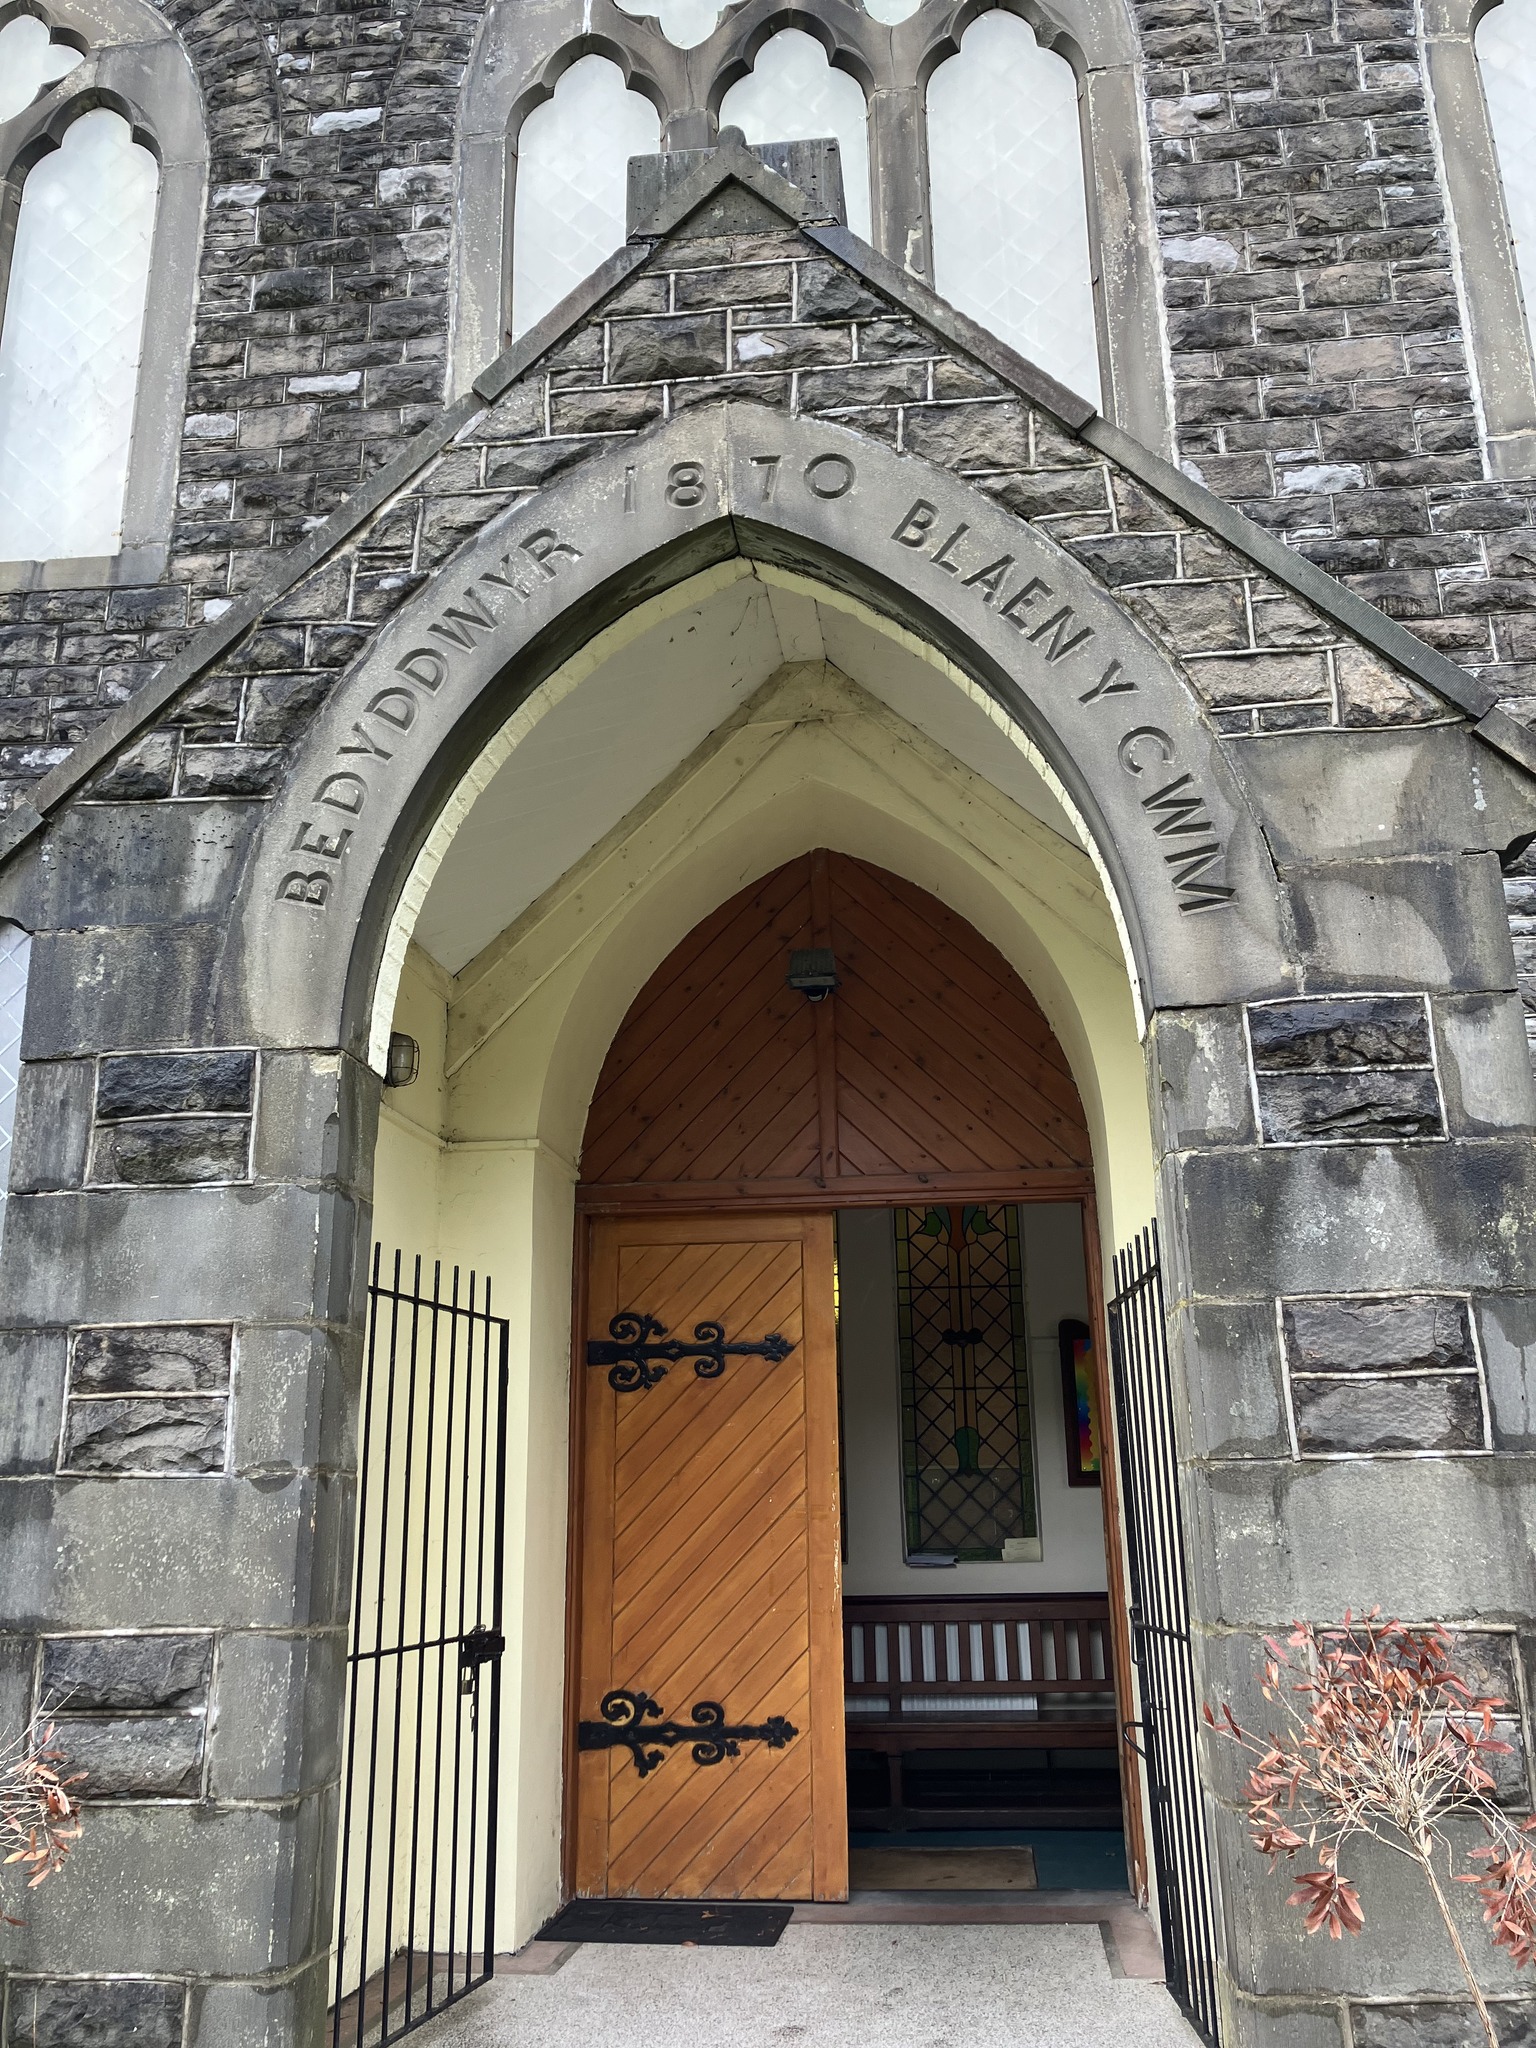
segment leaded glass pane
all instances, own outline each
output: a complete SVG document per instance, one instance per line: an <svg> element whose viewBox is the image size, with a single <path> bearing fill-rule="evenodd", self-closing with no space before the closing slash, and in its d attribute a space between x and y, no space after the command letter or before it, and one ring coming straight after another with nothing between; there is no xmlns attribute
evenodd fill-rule
<svg viewBox="0 0 1536 2048"><path fill-rule="evenodd" d="M677 48L690 49L705 41L712 32L719 18L722 0L616 0L622 11L631 16L656 18L664 36Z"/></svg>
<svg viewBox="0 0 1536 2048"><path fill-rule="evenodd" d="M1529 322L1536 311L1536 113L1536 0L1505 0L1485 16L1476 30L1476 46L1504 190L1505 202Z"/></svg>
<svg viewBox="0 0 1536 2048"><path fill-rule="evenodd" d="M1002 1559L1007 1542L1038 1536L1028 1392L1027 1343L1022 1250L1016 1209L973 1205L901 1209L896 1212L898 1330L901 1362L906 1546L909 1555L942 1555L973 1560Z"/></svg>
<svg viewBox="0 0 1536 2048"><path fill-rule="evenodd" d="M822 45L804 31L787 29L772 37L758 54L753 71L730 87L720 108L719 125L740 127L749 145L835 137L839 145L849 227L867 241L872 235L866 103L861 88L851 76L831 66Z"/></svg>
<svg viewBox="0 0 1536 2048"><path fill-rule="evenodd" d="M93 109L71 123L59 148L37 161L24 185L0 337L0 560L37 560L108 555L119 552L158 183L158 168L152 153L134 142L128 123L110 109Z"/></svg>
<svg viewBox="0 0 1536 2048"><path fill-rule="evenodd" d="M640 94L627 90L620 69L608 59L594 55L581 58L562 75L551 98L526 118L518 135L513 248L512 329L519 335L537 322L626 242L627 229L627 167L630 156L653 154L660 149L660 120L655 108Z"/></svg>
<svg viewBox="0 0 1536 2048"><path fill-rule="evenodd" d="M927 94L935 284L943 296L1069 388L1099 404L1100 382L1081 137L1074 75L1068 62L1038 45L1029 26L1009 12L986 13L966 30L959 53L935 70Z"/></svg>
<svg viewBox="0 0 1536 2048"><path fill-rule="evenodd" d="M0 922L0 1232L3 1232L6 1192L9 1182L12 1140L20 1062L21 1036L30 951L30 937L18 928Z"/></svg>
<svg viewBox="0 0 1536 2048"><path fill-rule="evenodd" d="M83 61L81 52L52 41L46 24L31 15L18 15L0 29L0 121L9 120L32 104L44 87L66 75Z"/></svg>

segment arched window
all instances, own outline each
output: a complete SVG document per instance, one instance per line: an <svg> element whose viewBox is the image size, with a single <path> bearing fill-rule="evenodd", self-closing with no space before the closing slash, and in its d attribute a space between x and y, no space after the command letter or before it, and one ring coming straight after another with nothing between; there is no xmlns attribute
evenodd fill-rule
<svg viewBox="0 0 1536 2048"><path fill-rule="evenodd" d="M1100 373L1082 143L1075 76L1068 62L1038 44L1030 27L1011 13L994 10L970 24L958 53L936 69L927 91L934 285L947 299L1073 390L1099 403Z"/></svg>
<svg viewBox="0 0 1536 2048"><path fill-rule="evenodd" d="M790 29L772 36L759 53L752 71L728 88L719 111L720 125L740 127L749 144L835 137L839 144L849 227L867 241L871 236L871 207L866 105L863 92L853 77L831 66L821 45L806 32Z"/></svg>
<svg viewBox="0 0 1536 2048"><path fill-rule="evenodd" d="M7 121L26 110L45 87L58 81L82 62L82 52L67 43L55 43L45 23L33 15L24 14L13 17L0 31L0 122Z"/></svg>
<svg viewBox="0 0 1536 2048"><path fill-rule="evenodd" d="M169 21L149 0L30 0L0 28L0 583L7 587L155 582L164 572L169 550L206 189L207 145L201 97L189 53Z"/></svg>
<svg viewBox="0 0 1536 2048"><path fill-rule="evenodd" d="M118 113L97 107L72 122L58 147L36 162L23 186L0 337L0 559L33 560L111 555L120 551L158 187L158 165Z"/></svg>
<svg viewBox="0 0 1536 2048"><path fill-rule="evenodd" d="M20 1065L21 1036L30 956L30 936L20 928L0 920L0 1232L3 1232L5 1202L10 1176L11 1149Z"/></svg>
<svg viewBox="0 0 1536 2048"><path fill-rule="evenodd" d="M596 55L580 59L561 76L553 96L528 114L518 135L513 246L512 333L526 332L624 242L626 230L627 164L631 156L656 152L660 146L660 117L647 99L625 87L622 71L611 61Z"/></svg>
<svg viewBox="0 0 1536 2048"><path fill-rule="evenodd" d="M1505 207L1529 324L1536 309L1536 0L1504 0L1481 19L1476 31L1475 44L1503 188Z"/></svg>
<svg viewBox="0 0 1536 2048"><path fill-rule="evenodd" d="M460 117L451 384L462 395L507 343L621 246L627 232L620 161L628 153L706 150L727 126L757 146L834 137L840 145L848 227L899 269L939 291L1154 450L1171 453L1156 210L1143 132L1142 50L1128 0L842 0L774 11L765 0L621 0L598 19L589 0L487 0L464 86ZM1485 0L1424 0L1424 5L1481 5ZM800 20L765 36L764 24ZM636 109L640 93L660 117Z"/></svg>

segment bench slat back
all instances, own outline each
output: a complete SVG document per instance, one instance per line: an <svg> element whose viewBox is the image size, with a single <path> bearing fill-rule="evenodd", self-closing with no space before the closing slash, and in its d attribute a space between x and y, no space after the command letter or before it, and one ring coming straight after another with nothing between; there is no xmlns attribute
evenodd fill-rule
<svg viewBox="0 0 1536 2048"><path fill-rule="evenodd" d="M1114 1680L1107 1594L920 1598L849 1596L844 1601L845 1688L851 1709L866 1700L892 1715L1010 1705L1044 1713L1112 1698Z"/></svg>

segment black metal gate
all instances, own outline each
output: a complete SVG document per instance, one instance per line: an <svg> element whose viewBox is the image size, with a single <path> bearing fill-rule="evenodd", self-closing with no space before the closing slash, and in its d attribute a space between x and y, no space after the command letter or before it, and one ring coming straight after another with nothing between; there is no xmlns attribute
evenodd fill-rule
<svg viewBox="0 0 1536 2048"><path fill-rule="evenodd" d="M1109 1306L1109 1331L1128 1550L1132 1646L1140 1690L1143 1742L1135 1745L1147 1765L1153 1843L1167 1986L1194 2027L1209 2044L1218 2042L1214 1897L1208 1836L1198 1766L1198 1721L1192 1662L1185 1541L1178 1497L1172 1387L1156 1222L1114 1258L1115 1292Z"/></svg>
<svg viewBox="0 0 1536 2048"><path fill-rule="evenodd" d="M348 1677L332 2045L390 2042L487 1980L493 1970L508 1351L508 1323L490 1314L489 1287L453 1268L445 1295L440 1263L425 1290L420 1257L406 1286L398 1251L387 1281L375 1248L360 1412L357 1572Z"/></svg>

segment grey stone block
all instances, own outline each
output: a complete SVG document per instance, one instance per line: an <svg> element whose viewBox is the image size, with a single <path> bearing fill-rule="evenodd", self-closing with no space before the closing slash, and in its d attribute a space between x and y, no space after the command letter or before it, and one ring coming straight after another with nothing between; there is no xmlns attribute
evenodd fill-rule
<svg viewBox="0 0 1536 2048"><path fill-rule="evenodd" d="M227 1390L230 1379L232 1332L230 1325L206 1324L198 1325L142 1325L80 1329L73 1334L70 1387L74 1393L205 1393Z"/></svg>
<svg viewBox="0 0 1536 2048"><path fill-rule="evenodd" d="M1219 1225L1183 1233L1193 1292L1246 1300L1260 1293L1289 1296L1353 1292L1364 1278L1383 1293L1459 1292L1527 1288L1536 1263L1536 1162L1528 1138L1518 1137L1447 1144L1294 1146L1241 1154L1216 1150L1171 1158L1167 1213L1219 1219Z"/></svg>
<svg viewBox="0 0 1536 2048"><path fill-rule="evenodd" d="M28 1896L25 1927L8 1931L12 1970L96 1976L129 1968L145 1976L206 1979L216 1958L223 1976L262 1982L308 1963L327 1948L337 1815L334 1791L280 1807L209 1808L199 1802L103 1802L89 1814L89 1852L73 1860L66 1883L47 1884ZM101 2048L122 2048L121 2038L103 2034Z"/></svg>
<svg viewBox="0 0 1536 2048"><path fill-rule="evenodd" d="M295 1637L230 1632L221 1637L218 1696L209 1739L209 1793L214 1799L277 1799L316 1789L332 1780L340 1770L341 1720L337 1707L342 1695L348 1636L340 1627L332 1635Z"/></svg>
<svg viewBox="0 0 1536 2048"><path fill-rule="evenodd" d="M1028 467L1031 461L1029 412L1015 400L1005 400L911 407L904 417L904 445L908 452L919 454L938 464L963 471L970 469L999 470Z"/></svg>
<svg viewBox="0 0 1536 2048"><path fill-rule="evenodd" d="M1222 2008L1222 2048L1343 2048L1346 2041L1344 2006L1301 2005L1293 2000L1257 2000L1243 1996L1227 1986Z"/></svg>
<svg viewBox="0 0 1536 2048"><path fill-rule="evenodd" d="M122 1627L126 1615L145 1630L228 1627L310 1628L344 1625L353 1559L353 1482L300 1475L252 1482L216 1475L175 1487L170 1500L163 1477L123 1477L106 1486L97 1478L60 1476L51 1481L0 1481L0 1542L5 1546L7 1607L18 1616L46 1613L53 1629L94 1632ZM207 1561L214 1556L229 1561L228 1572L213 1573Z"/></svg>
<svg viewBox="0 0 1536 2048"><path fill-rule="evenodd" d="M1419 2000L1376 2004L1351 2001L1350 2011L1354 2048L1486 2048L1486 2037L1480 2018L1470 2001L1444 2002ZM1499 2000L1491 2008L1500 2048L1536 2048L1536 2003L1525 2000Z"/></svg>
<svg viewBox="0 0 1536 2048"><path fill-rule="evenodd" d="M250 1111L254 1094L255 1056L251 1051L199 1052L182 1054L142 1054L111 1056L100 1060L96 1113L99 1121L200 1112L227 1113Z"/></svg>
<svg viewBox="0 0 1536 2048"><path fill-rule="evenodd" d="M199 1320L213 1303L232 1316L292 1323L305 1321L314 1313L317 1286L350 1287L368 1222L365 1214L349 1199L308 1188L267 1183L252 1186L143 1189L119 1188L9 1199L0 1256L0 1289L10 1314L48 1324ZM350 1313L350 1300L335 1303L342 1320ZM92 1258L82 1262L77 1248L88 1241ZM166 1244L177 1247L174 1261L163 1257ZM329 1265L333 1245L338 1254L335 1272Z"/></svg>
<svg viewBox="0 0 1536 2048"><path fill-rule="evenodd" d="M181 2048L186 1994L183 1984L124 1979L21 1980L12 1982L7 2010L7 2036L12 2048Z"/></svg>
<svg viewBox="0 0 1536 2048"><path fill-rule="evenodd" d="M162 927L148 945L142 930L134 928L41 932L34 937L22 1056L41 1059L120 1049L130 1031L136 1045L186 1046L207 1038L228 1039L211 1028L210 1007L219 984L217 961L225 935L213 922Z"/></svg>
<svg viewBox="0 0 1536 2048"><path fill-rule="evenodd" d="M45 1638L39 1698L45 1703L56 1702L77 1711L173 1710L205 1705L212 1666L213 1637L203 1632Z"/></svg>
<svg viewBox="0 0 1536 2048"><path fill-rule="evenodd" d="M361 1366L361 1335L314 1328L261 1325L243 1329L239 1345L238 1390L233 1412L232 1469L253 1478L319 1467L351 1472L357 1462L357 1419Z"/></svg>
<svg viewBox="0 0 1536 2048"><path fill-rule="evenodd" d="M1241 1011L1234 1009L1163 1011L1154 1017L1148 1041L1153 1061L1152 1096L1161 1121L1160 1140L1166 1148L1253 1143L1255 1135L1254 1111Z"/></svg>
<svg viewBox="0 0 1536 2048"><path fill-rule="evenodd" d="M1475 1135L1529 1126L1536 1120L1536 1095L1520 997L1514 992L1437 998L1432 1007L1440 1054L1439 1066L1450 1131Z"/></svg>
<svg viewBox="0 0 1536 2048"><path fill-rule="evenodd" d="M82 1771L86 1774L77 1796L89 1801L131 1797L192 1798L201 1790L204 1724L202 1715L82 1720L65 1714L56 1718L56 1740L71 1772Z"/></svg>
<svg viewBox="0 0 1536 2048"><path fill-rule="evenodd" d="M53 1470L57 1460L63 1412L68 1343L63 1330L0 1330L0 1475Z"/></svg>
<svg viewBox="0 0 1536 2048"><path fill-rule="evenodd" d="M89 1150L93 1080L91 1063L87 1061L24 1062L18 1080L8 1185L13 1193L54 1191L82 1185Z"/></svg>
<svg viewBox="0 0 1536 2048"><path fill-rule="evenodd" d="M1435 1078L1430 1071L1401 1070L1354 1073L1260 1073L1256 1079L1261 1126L1266 1143L1283 1143L1352 1140L1392 1140L1441 1136L1444 1126Z"/></svg>
<svg viewBox="0 0 1536 2048"><path fill-rule="evenodd" d="M1178 1311L1179 1352L1183 1358L1191 1455L1200 1458L1290 1458L1291 1450L1273 1302L1185 1304Z"/></svg>
<svg viewBox="0 0 1536 2048"><path fill-rule="evenodd" d="M1400 989L1433 991L1507 989L1513 987L1513 966L1497 858L1490 854L1301 865L1282 870L1296 914L1300 958L1312 982L1335 990Z"/></svg>
<svg viewBox="0 0 1536 2048"><path fill-rule="evenodd" d="M1412 997L1372 996L1341 999L1305 999L1249 1006L1247 1014L1255 1068L1261 1072L1295 1069L1348 1069L1379 1066L1428 1065L1432 1056L1428 1013L1423 1001Z"/></svg>
<svg viewBox="0 0 1536 2048"><path fill-rule="evenodd" d="M1449 1451L1482 1449L1486 1442L1479 1383L1474 1375L1430 1375L1422 1377L1367 1378L1358 1380L1296 1378L1291 1385L1298 1444L1303 1453L1374 1453L1419 1450Z"/></svg>
<svg viewBox="0 0 1536 2048"><path fill-rule="evenodd" d="M1471 1369L1477 1363L1467 1303L1456 1299L1423 1295L1393 1298L1293 1299L1282 1304L1282 1324L1292 1373L1346 1373L1364 1371Z"/></svg>
<svg viewBox="0 0 1536 2048"><path fill-rule="evenodd" d="M106 1475L123 1473L198 1474L221 1471L226 1461L227 1402L204 1396L178 1398L141 1395L126 1399L96 1398L70 1401L66 1414L61 1470Z"/></svg>
<svg viewBox="0 0 1536 2048"><path fill-rule="evenodd" d="M1513 1450L1536 1449L1536 1297L1526 1292L1486 1297L1473 1304L1481 1341L1495 1444Z"/></svg>
<svg viewBox="0 0 1536 2048"><path fill-rule="evenodd" d="M98 1185L171 1186L240 1181L248 1177L251 1124L247 1118L190 1117L128 1122L98 1127L92 1151L91 1180Z"/></svg>
<svg viewBox="0 0 1536 2048"><path fill-rule="evenodd" d="M716 374L726 370L726 315L718 312L677 315L613 321L610 327L610 377L614 383L652 383L662 379Z"/></svg>
<svg viewBox="0 0 1536 2048"><path fill-rule="evenodd" d="M277 1983L217 1981L206 1984L194 2004L189 2025L188 2048L290 2048L293 2042L320 2039L329 2021L327 2006L331 1991L330 1958L322 1952L305 1967Z"/></svg>

